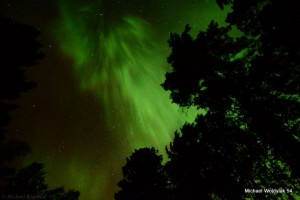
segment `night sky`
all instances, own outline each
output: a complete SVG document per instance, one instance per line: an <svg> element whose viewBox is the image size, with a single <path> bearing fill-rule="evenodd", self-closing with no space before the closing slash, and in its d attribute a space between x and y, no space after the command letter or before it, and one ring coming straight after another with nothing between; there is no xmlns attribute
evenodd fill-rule
<svg viewBox="0 0 300 200"><path fill-rule="evenodd" d="M96 199L101 200L113 199L114 192L118 190L116 184L122 178L121 169L126 159L136 148L155 146L163 155L165 147L172 139L175 130L187 121L192 122L197 112L196 109L184 110L171 103L168 92L164 91L160 85L164 80L164 73L171 69L166 60L170 52L167 42L170 32L183 32L185 24L190 23L193 34L205 29L212 18L222 24L227 11L220 11L214 0L155 0L151 1L133 0L21 0L0 0L1 13L20 22L33 25L41 31L40 40L43 46L42 50L46 56L41 62L27 73L28 79L36 81L38 85L35 89L23 94L21 98L14 102L20 107L15 110L8 131L9 136L26 141L31 147L31 153L26 156L24 165L35 161L46 163L47 183L52 187L65 186L66 189L76 189L80 191L82 200Z"/></svg>

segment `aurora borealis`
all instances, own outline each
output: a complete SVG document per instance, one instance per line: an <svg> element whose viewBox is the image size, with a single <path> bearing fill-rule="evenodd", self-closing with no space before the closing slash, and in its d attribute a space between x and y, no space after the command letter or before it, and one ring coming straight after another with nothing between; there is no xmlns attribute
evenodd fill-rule
<svg viewBox="0 0 300 200"><path fill-rule="evenodd" d="M169 68L166 59L169 53L167 41L170 32L181 32L184 28L185 24L189 23L195 33L201 29L205 29L212 18L222 24L226 11L221 11L217 6L214 0L156 0L152 2L132 0L125 1L91 0L85 1L73 0L42 1L26 0L21 2L4 0L0 4L2 13L21 22L35 25L41 32L41 41L46 58L32 70L28 72L28 78L38 82L38 88L25 94L17 102L20 106L13 114L13 119L9 127L9 134L13 137L17 137L29 143L33 152L26 157L24 163L35 161L46 163L47 181L50 186L62 186L79 190L81 194L80 199L96 199L100 200L113 199L113 194L118 189L116 185L121 178L121 169L126 159L136 148L154 146L162 153L173 137L174 131L187 121L192 121L196 113L196 109L189 110L180 110L178 106L172 104L167 92L160 86L164 79L164 74Z"/></svg>

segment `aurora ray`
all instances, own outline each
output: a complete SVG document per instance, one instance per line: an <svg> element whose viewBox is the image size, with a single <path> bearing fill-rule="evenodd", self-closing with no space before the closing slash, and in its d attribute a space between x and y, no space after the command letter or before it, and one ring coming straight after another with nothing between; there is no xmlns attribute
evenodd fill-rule
<svg viewBox="0 0 300 200"><path fill-rule="evenodd" d="M82 89L91 91L98 96L101 103L105 105L106 109L105 117L112 126L114 133L119 134L128 142L132 142L131 147L136 148L153 145L157 148L162 149L169 142L175 129L179 127L186 119L177 106L171 103L167 92L162 89L160 85L163 81L164 75L166 71L166 51L160 47L160 43L155 42L152 25L141 18L134 16L124 16L119 23L113 26L108 30L105 26L101 13L96 16L89 13L98 13L92 11L93 7L84 7L77 9L84 15L73 14L66 9L68 5L63 4L62 9L64 24L63 28L58 34L63 51L74 59L74 69L79 82ZM88 21L92 18L92 24Z"/></svg>
<svg viewBox="0 0 300 200"><path fill-rule="evenodd" d="M168 92L164 91L160 85L164 79L164 75L168 69L166 59L168 55L167 41L169 31L181 31L186 23L192 23L193 27L205 27L211 19L204 18L205 14L212 14L212 10L218 9L213 1L209 3L201 1L197 2L180 0L175 4L170 0L164 2L154 1L148 3L131 0L124 3L120 1L103 1L91 0L84 3L77 1L58 1L61 15L61 20L52 27L63 52L73 61L73 69L75 77L82 92L89 92L97 96L100 104L104 107L104 119L111 137L116 141L116 149L106 156L105 162L112 162L90 173L76 157L69 166L69 177L74 177L81 170L82 174L72 186L82 191L83 199L87 198L88 194L105 199L102 193L112 192L111 184L104 181L112 173L120 173L122 165L126 159L122 155L129 156L134 149L147 146L153 146L163 153L166 145L171 141L175 130L187 121L192 122L198 112L195 108L188 110L180 110L178 106L171 103ZM92 177L95 173L99 180L93 182L93 188L87 183ZM223 19L224 14L220 14L215 18ZM101 188L95 189L99 184ZM203 16L201 21L198 16ZM174 12L179 14L174 16ZM96 191L91 194L91 190Z"/></svg>

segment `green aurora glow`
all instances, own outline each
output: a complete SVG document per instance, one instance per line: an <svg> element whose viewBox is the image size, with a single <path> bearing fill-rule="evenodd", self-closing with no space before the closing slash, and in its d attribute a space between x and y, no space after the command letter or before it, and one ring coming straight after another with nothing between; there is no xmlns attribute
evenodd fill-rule
<svg viewBox="0 0 300 200"><path fill-rule="evenodd" d="M99 102L105 109L104 118L112 138L116 138L118 147L108 155L101 167L90 169L82 159L82 155L77 156L74 148L74 155L67 164L68 172L64 175L67 180L66 186L80 190L82 199L111 199L116 189L116 181L111 179L111 174L116 173L120 179L121 168L125 161L125 156L129 156L134 149L147 146L155 146L163 155L165 147L171 140L175 130L180 128L187 121L192 122L198 112L195 108L188 110L182 110L176 105L171 103L168 92L164 91L160 85L164 79L164 75L169 66L166 61L169 52L167 41L170 32L181 32L187 23L191 24L194 32L204 29L212 18L220 22L224 19L225 13L220 11L214 1L186 1L180 0L176 2L169 0L163 2L155 1L148 3L131 0L124 4L120 5L119 1L114 2L91 0L84 3L77 1L65 1L58 2L62 20L53 27L54 32L63 53L72 59L74 75L82 92L90 92L98 98ZM49 184L55 185L57 182L56 178L48 177ZM55 164L47 163L48 169L55 169ZM144 11L140 12L142 6Z"/></svg>

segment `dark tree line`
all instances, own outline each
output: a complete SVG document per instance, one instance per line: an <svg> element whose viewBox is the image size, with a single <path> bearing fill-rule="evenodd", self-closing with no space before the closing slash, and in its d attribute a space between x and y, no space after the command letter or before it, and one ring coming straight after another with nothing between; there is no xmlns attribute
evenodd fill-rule
<svg viewBox="0 0 300 200"><path fill-rule="evenodd" d="M123 167L123 171L124 179L119 182L117 186L122 187L123 191L116 194L116 199L141 199L145 200L162 199L167 199L167 193L165 189L168 180L163 169L162 160L162 156L157 155L157 151L153 148L141 148L143 149L136 150L127 161L126 165Z"/></svg>
<svg viewBox="0 0 300 200"><path fill-rule="evenodd" d="M23 158L30 150L29 146L24 142L12 139L8 139L6 135L6 128L11 118L11 110L18 108L10 101L19 98L21 93L26 92L32 89L36 86L35 82L26 80L25 75L26 70L36 65L44 56L40 49L41 46L38 40L39 33L34 27L16 22L7 18L0 16L0 91L0 199L32 199L67 200L78 199L80 193L74 190L66 191L62 188L49 189L45 181L44 165L40 163L35 162L25 167L20 167L17 161Z"/></svg>
<svg viewBox="0 0 300 200"><path fill-rule="evenodd" d="M228 26L220 27L216 22L212 21L206 31L200 31L195 39L189 34L190 28L187 24L182 34L171 34L169 42L172 51L168 59L173 68L171 72L166 74L166 80L162 85L165 90L171 91L171 97L174 102L183 107L195 106L207 109L207 114L198 116L194 124L187 124L182 127L180 132L176 132L173 142L166 149L169 161L162 165L161 158L154 149L144 149L136 150L128 160L123 169L124 179L117 184L121 189L115 196L116 200L127 199L147 199L148 195L152 199L293 199L300 194L300 162L299 158L300 142L299 122L300 102L299 94L300 68L300 13L296 1L290 0L283 1L271 0L216 0L222 10L226 5L232 8L226 19ZM266 193L247 193L244 189L285 189L284 193L275 195ZM231 30L235 25L244 35L237 37L232 37ZM149 161L149 155L156 159L159 163ZM152 177L158 177L162 181L158 182Z"/></svg>

